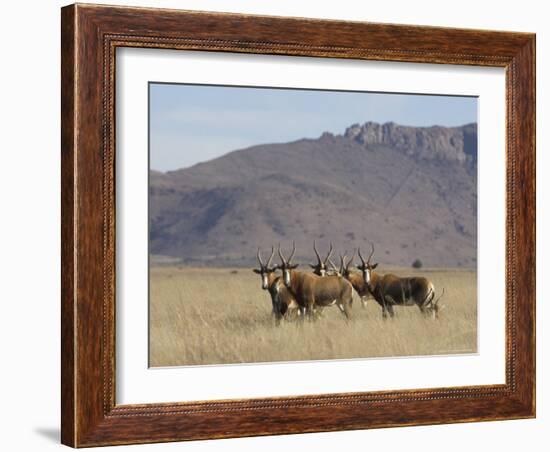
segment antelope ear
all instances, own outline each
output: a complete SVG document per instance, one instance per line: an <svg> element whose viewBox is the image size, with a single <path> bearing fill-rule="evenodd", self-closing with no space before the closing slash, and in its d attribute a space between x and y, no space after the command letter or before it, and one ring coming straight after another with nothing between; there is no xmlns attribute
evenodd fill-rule
<svg viewBox="0 0 550 452"><path fill-rule="evenodd" d="M362 268L361 264L357 264L356 267L357 269L362 270Z"/></svg>
<svg viewBox="0 0 550 452"><path fill-rule="evenodd" d="M375 263L372 267L372 269L375 269L378 265L378 263Z"/></svg>
<svg viewBox="0 0 550 452"><path fill-rule="evenodd" d="M292 264L290 267L290 269L295 269L300 265L298 264Z"/></svg>
<svg viewBox="0 0 550 452"><path fill-rule="evenodd" d="M255 269L252 270L252 271L257 274L261 274L261 270Z"/></svg>
<svg viewBox="0 0 550 452"><path fill-rule="evenodd" d="M318 265L310 264L308 265L313 269L315 269L317 266Z"/></svg>

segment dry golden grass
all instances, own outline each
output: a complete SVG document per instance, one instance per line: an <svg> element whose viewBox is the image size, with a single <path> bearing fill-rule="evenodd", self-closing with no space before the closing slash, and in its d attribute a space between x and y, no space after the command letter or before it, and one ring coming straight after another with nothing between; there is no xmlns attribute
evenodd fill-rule
<svg viewBox="0 0 550 452"><path fill-rule="evenodd" d="M348 324L336 306L326 308L321 318L314 322L284 321L277 327L271 317L271 300L268 292L261 290L260 278L248 269L209 269L156 267L151 269L150 320L150 366L165 366L288 361L464 353L476 352L477 346L477 319L476 272L463 270L424 270L419 271L382 268L381 271L404 275L421 274L433 280L438 296L444 286L445 294L440 303L446 305L437 321L422 316L417 307L396 307L396 318L383 320L380 307L371 299L364 310L355 294L352 312L353 318Z"/></svg>

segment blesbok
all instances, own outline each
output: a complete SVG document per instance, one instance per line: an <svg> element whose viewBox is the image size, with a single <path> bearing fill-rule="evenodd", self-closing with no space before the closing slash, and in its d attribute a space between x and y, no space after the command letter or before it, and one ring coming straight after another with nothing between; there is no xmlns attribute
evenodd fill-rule
<svg viewBox="0 0 550 452"><path fill-rule="evenodd" d="M362 274L361 273L353 272L351 271L350 266L353 262L355 255L356 251L354 249L354 252L350 259L346 262L346 257L347 252L344 253L344 255L340 255L340 265L339 274L349 281L356 292L359 295L361 302L363 308L366 308L368 300L372 296Z"/></svg>
<svg viewBox="0 0 550 452"><path fill-rule="evenodd" d="M309 264L312 269L313 269L313 273L319 276L323 277L332 274L336 274L335 267L330 258L333 251L333 246L331 241L330 247L325 259L321 259L320 255L316 247L316 242L314 239L313 245L314 251L316 255L317 259L317 264ZM332 271L328 269L328 263L330 263L332 267Z"/></svg>
<svg viewBox="0 0 550 452"><path fill-rule="evenodd" d="M400 277L393 274L380 275L373 271L378 265L378 263L371 264L371 259L374 253L374 246L371 242L371 252L367 260L364 259L359 248L358 253L362 263L356 266L362 271L363 279L370 292L378 303L382 307L383 317L386 318L388 312L393 318L394 314L393 306L417 306L424 315L431 315L437 319L441 307L437 304L443 295L444 291L438 299L434 302L435 294L434 284L424 277Z"/></svg>
<svg viewBox="0 0 550 452"><path fill-rule="evenodd" d="M263 290L268 290L271 296L272 304L272 315L278 324L284 317L288 318L292 312L296 312L299 307L294 296L290 292L284 284L281 277L276 275L277 266L270 267L274 254L274 249L272 246L271 254L265 265L261 257L260 248L258 248L257 257L260 265L260 269L253 269L253 272L261 276Z"/></svg>
<svg viewBox="0 0 550 452"><path fill-rule="evenodd" d="M291 263L297 248L293 242L293 249L289 258L285 259L279 244L278 251L281 262L279 267L282 271L283 282L295 298L300 308L303 318L306 314L311 320L316 310L329 306L336 305L347 319L351 319L352 286L345 278L335 275L321 277L315 274L296 271L298 264Z"/></svg>

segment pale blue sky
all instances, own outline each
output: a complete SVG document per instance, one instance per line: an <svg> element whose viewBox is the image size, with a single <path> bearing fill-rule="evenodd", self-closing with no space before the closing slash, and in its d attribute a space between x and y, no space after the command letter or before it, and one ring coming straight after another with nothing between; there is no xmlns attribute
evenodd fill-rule
<svg viewBox="0 0 550 452"><path fill-rule="evenodd" d="M150 164L152 169L164 171L188 167L200 162L218 157L228 152L258 144L293 141L302 138L316 138L326 131L342 135L346 128L352 124L373 121L382 123L392 121L402 125L419 126L457 126L477 121L477 98L465 97L355 92L233 87L150 83Z"/></svg>

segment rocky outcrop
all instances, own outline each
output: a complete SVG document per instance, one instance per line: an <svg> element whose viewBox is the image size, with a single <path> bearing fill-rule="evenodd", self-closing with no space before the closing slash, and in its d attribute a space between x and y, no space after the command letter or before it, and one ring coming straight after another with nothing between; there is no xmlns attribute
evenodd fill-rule
<svg viewBox="0 0 550 452"><path fill-rule="evenodd" d="M399 125L392 122L381 124L374 122L367 122L361 125L355 124L346 129L344 136L368 148L375 145L384 145L400 151L411 157L420 160L439 160L449 162L455 162L471 168L477 161L477 124L470 124L460 127L451 128L438 126L426 127L411 127Z"/></svg>

